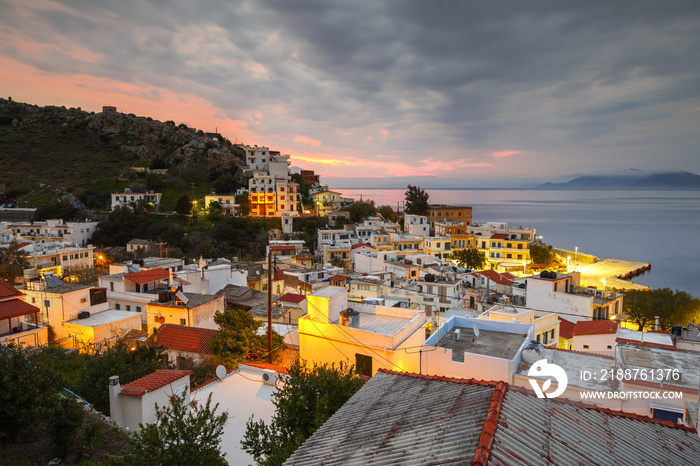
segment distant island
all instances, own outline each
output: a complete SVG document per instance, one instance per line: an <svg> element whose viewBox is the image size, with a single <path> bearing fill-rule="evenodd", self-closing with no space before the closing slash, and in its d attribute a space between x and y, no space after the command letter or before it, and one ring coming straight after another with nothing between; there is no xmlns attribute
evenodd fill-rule
<svg viewBox="0 0 700 466"><path fill-rule="evenodd" d="M593 175L580 176L564 183L553 183L549 182L536 186L535 189L700 189L700 176L686 171L672 172L651 174Z"/></svg>

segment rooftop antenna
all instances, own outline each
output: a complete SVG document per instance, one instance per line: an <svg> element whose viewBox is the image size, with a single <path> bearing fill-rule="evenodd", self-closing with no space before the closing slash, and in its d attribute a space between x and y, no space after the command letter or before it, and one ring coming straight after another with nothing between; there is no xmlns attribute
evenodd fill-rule
<svg viewBox="0 0 700 466"><path fill-rule="evenodd" d="M475 324L474 323L473 330L474 335L472 340L473 344L478 336L479 338L480 332L480 331L477 325Z"/></svg>

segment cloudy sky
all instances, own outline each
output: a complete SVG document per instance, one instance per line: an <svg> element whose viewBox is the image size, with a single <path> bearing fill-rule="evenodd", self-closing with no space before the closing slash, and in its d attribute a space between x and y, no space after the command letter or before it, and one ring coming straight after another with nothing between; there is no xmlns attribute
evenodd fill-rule
<svg viewBox="0 0 700 466"><path fill-rule="evenodd" d="M457 2L416 0L361 2L341 1L125 0L0 0L0 93L19 101L100 111L102 105L114 105L123 112L186 123L209 132L217 129L232 141L263 145L292 155L293 165L315 170L331 183L331 177L435 177L436 182L462 180L466 186L493 179L549 179L577 173L619 172L631 168L647 171L686 170L700 173L700 11L696 1L471 1Z"/></svg>

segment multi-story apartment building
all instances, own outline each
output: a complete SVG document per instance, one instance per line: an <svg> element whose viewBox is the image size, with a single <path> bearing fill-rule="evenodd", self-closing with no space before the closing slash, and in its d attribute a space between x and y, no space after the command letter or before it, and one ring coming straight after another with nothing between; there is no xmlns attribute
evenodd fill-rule
<svg viewBox="0 0 700 466"><path fill-rule="evenodd" d="M36 243L67 242L74 245L84 246L88 244L92 236L96 229L98 222L66 222L61 219L52 219L42 222L0 223L0 243L9 243L14 240L20 243L25 241Z"/></svg>
<svg viewBox="0 0 700 466"><path fill-rule="evenodd" d="M438 204L428 206L428 215L427 215L431 228L434 228L435 222L463 222L467 225L471 225L472 221L472 206L454 206Z"/></svg>
<svg viewBox="0 0 700 466"><path fill-rule="evenodd" d="M72 246L68 243L60 242L54 242L52 243L43 243L27 246L28 258L31 267L38 269L40 273L44 274L50 272L60 277L66 272L66 270L92 267L94 265L93 250L93 246L89 245L84 247Z"/></svg>
<svg viewBox="0 0 700 466"><path fill-rule="evenodd" d="M227 215L235 215L238 211L238 204L235 203L235 194L218 194L213 192L209 195L205 196L205 208L209 208L209 207L213 202L217 202L222 212Z"/></svg>
<svg viewBox="0 0 700 466"><path fill-rule="evenodd" d="M506 223L496 222L491 222L481 225L473 225L468 227L468 233L473 234L476 245L485 255L487 260L498 268L513 268L522 267L523 263L529 263L531 259L529 246L535 239L536 230L532 228L518 227L509 227Z"/></svg>
<svg viewBox="0 0 700 466"><path fill-rule="evenodd" d="M451 242L449 236L431 236L425 238L423 248L425 253L430 255L438 259L447 259L451 252Z"/></svg>
<svg viewBox="0 0 700 466"><path fill-rule="evenodd" d="M430 232L430 228L428 220L426 216L406 214L404 218L404 231L411 235L424 237L429 236Z"/></svg>
<svg viewBox="0 0 700 466"><path fill-rule="evenodd" d="M158 193L150 191L143 193L135 193L130 189L126 188L124 193L111 193L111 210L114 210L119 207L130 207L137 202L142 201L152 204L153 209L157 209L160 203L162 193Z"/></svg>
<svg viewBox="0 0 700 466"><path fill-rule="evenodd" d="M529 308L559 313L562 318L574 323L583 320L595 320L608 319L611 315L622 313L623 303L623 295L612 291L580 286L580 272L574 272L563 274L557 274L553 272L543 272L542 274L527 278L526 295L526 303Z"/></svg>

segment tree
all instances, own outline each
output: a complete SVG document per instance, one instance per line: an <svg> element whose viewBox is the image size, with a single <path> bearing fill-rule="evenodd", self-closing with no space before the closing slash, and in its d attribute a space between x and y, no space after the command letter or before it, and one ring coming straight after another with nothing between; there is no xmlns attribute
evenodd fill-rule
<svg viewBox="0 0 700 466"><path fill-rule="evenodd" d="M252 361L261 360L267 360L268 352L268 334L258 335L257 330L262 326L264 322L256 321L249 312L238 309L230 309L223 312L216 312L214 320L221 328L220 332L212 338L210 345L214 353L220 357L228 368L234 368L238 362L245 360ZM273 361L277 358L284 345L284 339L273 330L272 337Z"/></svg>
<svg viewBox="0 0 700 466"><path fill-rule="evenodd" d="M0 345L0 433L6 435L11 441L15 441L23 431L32 427L40 420L42 410L49 408L53 403L61 385L60 375L49 365L32 365L27 358L25 352L13 344L6 346Z"/></svg>
<svg viewBox="0 0 700 466"><path fill-rule="evenodd" d="M206 216L208 220L214 222L222 218L223 214L221 210L221 207L218 201L212 201L207 207L207 212Z"/></svg>
<svg viewBox="0 0 700 466"><path fill-rule="evenodd" d="M405 211L407 214L420 215L427 215L428 209L429 194L424 190L416 186L408 185L405 194Z"/></svg>
<svg viewBox="0 0 700 466"><path fill-rule="evenodd" d="M338 255L334 255L330 257L329 262L332 265L338 267L344 267L344 263L343 259L339 256Z"/></svg>
<svg viewBox="0 0 700 466"><path fill-rule="evenodd" d="M367 200L365 201L358 201L353 203L349 208L350 218L353 223L359 223L363 221L370 216L376 214L377 211L374 200Z"/></svg>
<svg viewBox="0 0 700 466"><path fill-rule="evenodd" d="M467 249L455 250L450 254L449 259L456 262L461 267L474 270L481 270L485 268L487 263L485 254L476 248L472 247Z"/></svg>
<svg viewBox="0 0 700 466"><path fill-rule="evenodd" d="M60 200L51 204L39 206L36 210L33 217L33 221L44 221L48 219L62 219L66 221L73 220L78 213L78 209L68 202L61 202Z"/></svg>
<svg viewBox="0 0 700 466"><path fill-rule="evenodd" d="M23 275L23 270L30 267L27 254L24 250L19 250L17 241L13 240L7 248L0 248L0 277L12 285L16 284L16 278Z"/></svg>
<svg viewBox="0 0 700 466"><path fill-rule="evenodd" d="M385 220L389 221L394 222L397 220L397 216L396 212L392 209L392 207L387 205L383 205L378 208L378 212Z"/></svg>
<svg viewBox="0 0 700 466"><path fill-rule="evenodd" d="M251 205L249 196L246 194L240 194L235 196L235 201L239 206L238 211L241 216L248 216L251 211Z"/></svg>
<svg viewBox="0 0 700 466"><path fill-rule="evenodd" d="M546 245L530 244L529 249L530 251L531 261L536 264L551 264L553 260L553 254L551 245Z"/></svg>
<svg viewBox="0 0 700 466"><path fill-rule="evenodd" d="M195 465L224 465L228 464L223 458L225 454L220 451L221 436L228 417L227 411L217 415L218 403L211 408L211 393L205 404L200 405L193 401L188 406L183 398L176 396L171 397L169 406L161 408L156 405L156 423L148 424L135 433L130 451L118 463L143 466L178 465L188 466Z"/></svg>
<svg viewBox="0 0 700 466"><path fill-rule="evenodd" d="M241 442L243 449L254 457L258 465L280 465L309 437L361 388L363 381L357 375L353 366L341 363L338 367L334 365L318 365L308 368L297 362L288 371L289 375L284 384L275 392L274 401L276 412L270 424L250 418L247 423L244 438Z"/></svg>
<svg viewBox="0 0 700 466"><path fill-rule="evenodd" d="M192 200L187 195L183 195L176 201L175 210L179 214L185 216L192 214Z"/></svg>
<svg viewBox="0 0 700 466"><path fill-rule="evenodd" d="M638 325L641 331L647 326L655 323L655 317L659 315L660 328L668 329L673 325L684 325L695 317L700 306L700 300L685 292L679 291L674 292L668 288L648 290L630 290L626 292L623 301L624 313L628 315L628 320Z"/></svg>

